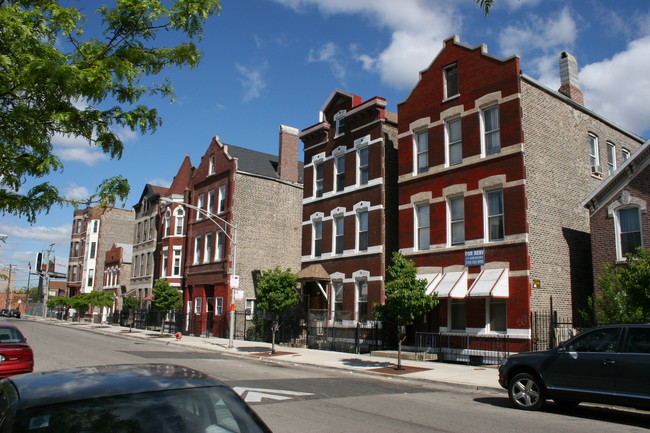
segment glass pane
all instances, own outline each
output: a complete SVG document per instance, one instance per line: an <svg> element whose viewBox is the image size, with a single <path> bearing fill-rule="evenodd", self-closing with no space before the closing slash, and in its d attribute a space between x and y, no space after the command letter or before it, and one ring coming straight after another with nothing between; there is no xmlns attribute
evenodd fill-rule
<svg viewBox="0 0 650 433"><path fill-rule="evenodd" d="M457 119L447 122L448 128L449 142L452 143L456 142L461 140L461 124L460 119Z"/></svg>
<svg viewBox="0 0 650 433"><path fill-rule="evenodd" d="M639 208L626 208L619 210L620 225L621 231L624 233L629 232L633 232L640 231L640 227Z"/></svg>
<svg viewBox="0 0 650 433"><path fill-rule="evenodd" d="M452 165L458 164L462 163L462 147L461 143L457 143L452 145L451 145L449 150L450 154L450 159L449 163Z"/></svg>
<svg viewBox="0 0 650 433"><path fill-rule="evenodd" d="M489 217L489 240L499 240L504 239L503 216Z"/></svg>
<svg viewBox="0 0 650 433"><path fill-rule="evenodd" d="M501 190L495 191L488 192L487 196L488 200L488 213L490 216L495 215L503 214L503 195Z"/></svg>
<svg viewBox="0 0 650 433"><path fill-rule="evenodd" d="M632 327L628 329L627 341L624 348L624 352L629 353L639 353L650 354L650 328L644 327Z"/></svg>
<svg viewBox="0 0 650 433"><path fill-rule="evenodd" d="M620 334L621 328L605 328L589 332L576 338L566 346L566 350L570 352L612 352L616 351L618 340Z"/></svg>
<svg viewBox="0 0 650 433"><path fill-rule="evenodd" d="M452 221L456 221L464 218L464 199L460 198L450 200L450 209L451 217Z"/></svg>
<svg viewBox="0 0 650 433"><path fill-rule="evenodd" d="M490 299L490 331L506 331L507 329L506 304L505 300Z"/></svg>

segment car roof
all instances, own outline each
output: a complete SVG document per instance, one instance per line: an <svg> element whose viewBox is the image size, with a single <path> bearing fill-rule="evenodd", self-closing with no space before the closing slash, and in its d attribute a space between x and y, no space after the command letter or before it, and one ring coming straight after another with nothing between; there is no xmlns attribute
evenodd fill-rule
<svg viewBox="0 0 650 433"><path fill-rule="evenodd" d="M0 323L0 328L10 328L18 330L18 329L15 325L7 323Z"/></svg>
<svg viewBox="0 0 650 433"><path fill-rule="evenodd" d="M18 407L22 408L112 396L148 392L209 387L225 387L223 383L201 372L183 366L164 364L122 364L75 368L45 372L39 372L13 376L2 380L12 382L18 393L20 400Z"/></svg>

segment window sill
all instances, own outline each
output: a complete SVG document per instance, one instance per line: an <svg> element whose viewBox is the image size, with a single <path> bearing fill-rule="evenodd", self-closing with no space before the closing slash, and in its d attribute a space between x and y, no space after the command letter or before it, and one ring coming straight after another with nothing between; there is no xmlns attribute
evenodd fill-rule
<svg viewBox="0 0 650 433"><path fill-rule="evenodd" d="M458 93L454 95L443 99L442 102L443 104L448 102L453 101L460 98L460 93Z"/></svg>

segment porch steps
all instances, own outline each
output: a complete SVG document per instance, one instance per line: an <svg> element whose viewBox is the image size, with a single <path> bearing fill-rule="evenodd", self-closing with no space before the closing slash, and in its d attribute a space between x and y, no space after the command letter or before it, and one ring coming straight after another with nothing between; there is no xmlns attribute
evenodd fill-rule
<svg viewBox="0 0 650 433"><path fill-rule="evenodd" d="M437 361L437 354L432 353L422 352L402 351L402 359L405 360L428 361ZM371 351L371 356L391 358L397 359L398 355L398 350L381 350L379 351Z"/></svg>

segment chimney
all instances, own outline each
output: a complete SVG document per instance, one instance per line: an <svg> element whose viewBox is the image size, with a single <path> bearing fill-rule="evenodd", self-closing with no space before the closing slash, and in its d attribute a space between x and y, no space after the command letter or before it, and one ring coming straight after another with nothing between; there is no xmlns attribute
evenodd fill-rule
<svg viewBox="0 0 650 433"><path fill-rule="evenodd" d="M279 155L278 174L281 179L291 182L299 182L298 162L299 138L298 140L299 129L283 125L280 125L279 140Z"/></svg>
<svg viewBox="0 0 650 433"><path fill-rule="evenodd" d="M561 85L558 91L579 104L584 105L584 97L579 85L578 66L576 58L572 55L566 52L562 52L559 60Z"/></svg>

